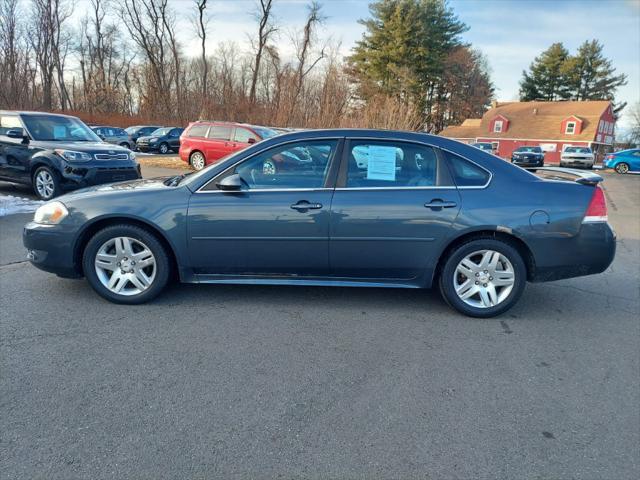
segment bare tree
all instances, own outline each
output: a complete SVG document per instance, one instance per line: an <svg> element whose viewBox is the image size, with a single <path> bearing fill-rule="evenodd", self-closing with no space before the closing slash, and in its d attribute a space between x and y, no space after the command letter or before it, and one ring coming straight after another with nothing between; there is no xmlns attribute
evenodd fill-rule
<svg viewBox="0 0 640 480"><path fill-rule="evenodd" d="M316 38L315 31L317 28L326 18L320 13L321 5L315 0L308 5L308 16L303 30L301 39L294 39L294 42L297 46L296 56L298 61L294 83L293 98L291 99L289 112L287 116L287 124L291 122L292 116L299 97L304 85L304 81L307 76L313 69L325 56L325 48L324 46L314 60L310 60L312 49L312 44Z"/></svg>
<svg viewBox="0 0 640 480"><path fill-rule="evenodd" d="M207 7L207 0L194 0L197 11L197 16L194 21L196 28L197 35L201 42L201 60L202 64L201 79L201 83L202 99L206 98L207 93L209 66L206 51L206 44L208 29L209 19L205 11Z"/></svg>
<svg viewBox="0 0 640 480"><path fill-rule="evenodd" d="M20 106L33 106L33 96L29 94L29 89L33 87L35 73L30 64L30 46L25 39L24 23L19 19L23 17L23 13L18 7L18 0L0 0L0 73L0 97L2 104L12 108Z"/></svg>
<svg viewBox="0 0 640 480"><path fill-rule="evenodd" d="M258 81L260 66L265 48L272 35L279 29L272 23L271 12L273 4L273 0L260 0L258 8L257 16L259 24L257 44L254 43L255 57L252 69L252 74L249 98L250 104L255 104L256 100L256 86Z"/></svg>

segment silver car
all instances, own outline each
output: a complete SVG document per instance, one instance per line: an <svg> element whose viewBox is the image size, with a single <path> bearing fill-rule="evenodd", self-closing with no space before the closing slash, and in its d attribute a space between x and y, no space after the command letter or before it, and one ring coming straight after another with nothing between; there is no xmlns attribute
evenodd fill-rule
<svg viewBox="0 0 640 480"><path fill-rule="evenodd" d="M594 164L594 154L590 147L586 147L571 146L565 148L561 155L560 162L560 167L569 166L574 166L588 168L592 168Z"/></svg>
<svg viewBox="0 0 640 480"><path fill-rule="evenodd" d="M104 126L100 126L96 127L92 127L92 130L102 139L106 142L119 145L126 148L131 149L134 144L131 140L130 136L124 129L116 127Z"/></svg>

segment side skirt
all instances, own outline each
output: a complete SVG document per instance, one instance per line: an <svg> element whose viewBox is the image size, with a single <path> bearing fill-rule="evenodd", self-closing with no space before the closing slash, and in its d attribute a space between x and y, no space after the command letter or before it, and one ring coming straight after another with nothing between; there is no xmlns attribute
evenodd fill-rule
<svg viewBox="0 0 640 480"><path fill-rule="evenodd" d="M340 278L316 278L284 277L250 276L212 275L197 274L183 280L190 283L225 284L254 285L285 285L318 286L355 287L409 288L422 288L422 286L415 283L411 283L405 280L386 280L362 279Z"/></svg>

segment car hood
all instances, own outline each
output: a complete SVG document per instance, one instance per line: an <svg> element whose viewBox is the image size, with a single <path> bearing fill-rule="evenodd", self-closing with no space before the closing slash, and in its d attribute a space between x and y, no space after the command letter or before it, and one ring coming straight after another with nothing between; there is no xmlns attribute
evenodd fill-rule
<svg viewBox="0 0 640 480"><path fill-rule="evenodd" d="M72 142L50 141L33 141L31 146L54 150L55 149L61 149L81 152L98 153L128 153L129 149L104 142Z"/></svg>
<svg viewBox="0 0 640 480"><path fill-rule="evenodd" d="M137 191L143 191L172 189L176 188L165 185L164 182L168 177L158 177L160 178L129 180L121 182L92 186L77 190L62 196L57 199L63 203L67 202L71 202L92 197L105 196L109 196L121 193L131 194Z"/></svg>

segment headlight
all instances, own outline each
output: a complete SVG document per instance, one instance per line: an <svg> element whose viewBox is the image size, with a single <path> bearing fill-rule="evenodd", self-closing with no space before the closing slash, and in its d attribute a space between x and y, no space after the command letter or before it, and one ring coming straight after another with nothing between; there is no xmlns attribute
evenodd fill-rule
<svg viewBox="0 0 640 480"><path fill-rule="evenodd" d="M150 138L149 142L152 143L157 142L158 140L158 138L157 137L154 137Z"/></svg>
<svg viewBox="0 0 640 480"><path fill-rule="evenodd" d="M91 161L92 157L89 153L73 151L68 150L56 149L55 153L62 157L66 160L70 162L82 162Z"/></svg>
<svg viewBox="0 0 640 480"><path fill-rule="evenodd" d="M34 223L53 225L59 223L68 216L68 211L64 205L58 201L54 201L45 204L37 209L34 216Z"/></svg>
<svg viewBox="0 0 640 480"><path fill-rule="evenodd" d="M131 160L135 160L136 157L135 152L131 151L129 153L129 159Z"/></svg>

